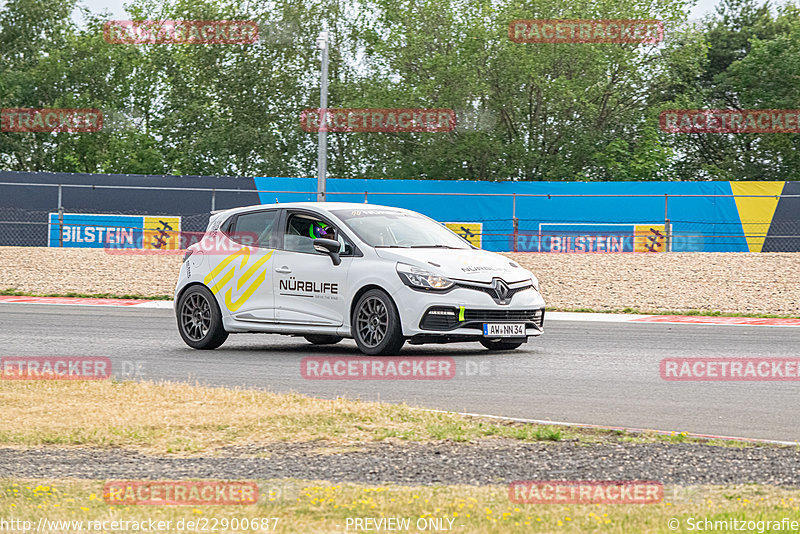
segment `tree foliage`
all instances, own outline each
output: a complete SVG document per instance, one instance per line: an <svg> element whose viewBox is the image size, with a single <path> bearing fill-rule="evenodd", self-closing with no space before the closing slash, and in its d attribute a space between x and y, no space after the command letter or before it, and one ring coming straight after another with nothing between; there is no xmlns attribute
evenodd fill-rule
<svg viewBox="0 0 800 534"><path fill-rule="evenodd" d="M8 0L0 9L0 108L101 108L105 117L104 129L94 133L0 133L0 168L14 170L164 174L294 176L315 174L317 136L300 128L300 111L319 106L319 53L313 45L326 20L331 36L329 108L449 108L457 111L457 127L448 133L333 133L329 135L329 172L335 176L513 180L798 179L798 134L672 134L659 130L658 115L664 109L744 109L797 108L800 85L800 10L791 4L776 10L755 0L724 0L717 12L698 26L687 23L688 0L576 0L568 5L552 0L257 0L244 3L228 0L133 0L127 11L134 20L257 20L263 38L256 44L110 44L102 36L108 14L84 12L81 26L73 23L75 0ZM515 19L657 19L664 22L666 39L660 44L608 43L516 43L508 38L508 24Z"/></svg>

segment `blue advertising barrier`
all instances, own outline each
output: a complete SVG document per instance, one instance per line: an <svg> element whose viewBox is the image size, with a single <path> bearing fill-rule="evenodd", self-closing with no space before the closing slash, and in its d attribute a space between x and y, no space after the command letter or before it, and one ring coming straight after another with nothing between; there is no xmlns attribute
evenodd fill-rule
<svg viewBox="0 0 800 534"><path fill-rule="evenodd" d="M58 213L49 213L48 247L79 248L135 249L174 249L178 247L180 235L180 217L63 213L61 220Z"/></svg>
<svg viewBox="0 0 800 534"><path fill-rule="evenodd" d="M328 201L364 202L365 195L369 203L406 208L421 212L439 221L483 222L483 248L496 251L517 251L611 252L636 251L634 232L664 232L665 211L672 225L672 251L748 251L748 244L729 182L494 182L427 180L328 179ZM256 190L305 191L309 193L259 193L261 203L315 201L316 178L255 178ZM612 249L603 245L600 251L586 239L599 237ZM570 238L570 248L560 247L560 241L568 237L584 239L577 242ZM513 215L518 219L517 234L514 238ZM620 244L608 242L611 236L622 240ZM552 249L552 237L557 238L557 250ZM567 223L580 226L568 229Z"/></svg>
<svg viewBox="0 0 800 534"><path fill-rule="evenodd" d="M668 234L671 251L729 252L734 251L800 251L800 182L492 182L448 180L331 179L327 181L328 200L395 206L416 210L444 223L487 250L575 253L664 251ZM105 175L50 173L1 172L0 182L0 245L90 246L109 232L96 229L73 234L53 229L53 214L60 207L72 214L105 213L121 217L137 213L136 223L127 219L111 220L105 226L141 228L139 233L121 235L149 248L149 235L142 217L161 217L167 212L181 218L182 231L203 232L210 210L249 205L316 200L316 178ZM104 226L89 216L84 221L68 219L63 223L88 227Z"/></svg>

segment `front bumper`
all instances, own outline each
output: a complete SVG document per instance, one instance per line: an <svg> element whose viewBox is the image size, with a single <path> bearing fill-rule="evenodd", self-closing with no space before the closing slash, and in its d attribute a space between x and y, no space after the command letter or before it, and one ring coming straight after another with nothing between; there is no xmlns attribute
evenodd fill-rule
<svg viewBox="0 0 800 534"><path fill-rule="evenodd" d="M482 333L484 323L526 323L526 329L533 329L541 333L544 321L544 308L519 310L503 309L482 309L462 307L456 308L441 306L433 306L424 313L419 325L420 329L429 332L451 332L462 329L472 329Z"/></svg>
<svg viewBox="0 0 800 534"><path fill-rule="evenodd" d="M517 323L524 322L526 326L526 336L537 336L543 333L544 310L545 302L537 291L530 289L516 293L506 305L498 304L485 292L459 287L443 294L417 291L404 286L397 291L393 296L398 308L403 326L403 335L409 337L482 338L483 334L483 323Z"/></svg>

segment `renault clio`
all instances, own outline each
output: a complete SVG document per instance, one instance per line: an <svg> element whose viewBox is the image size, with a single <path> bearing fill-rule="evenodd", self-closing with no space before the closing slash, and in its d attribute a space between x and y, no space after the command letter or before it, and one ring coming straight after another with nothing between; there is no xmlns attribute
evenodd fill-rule
<svg viewBox="0 0 800 534"><path fill-rule="evenodd" d="M333 344L351 337L363 353L370 355L396 355L405 342L412 344L476 341L491 350L510 350L543 333L544 305L536 276L509 258L477 248L439 222L407 209L364 204L306 202L245 207L212 213L204 238L186 250L175 293L175 309L180 336L195 349L217 349L233 333L267 333L301 336L313 344Z"/></svg>

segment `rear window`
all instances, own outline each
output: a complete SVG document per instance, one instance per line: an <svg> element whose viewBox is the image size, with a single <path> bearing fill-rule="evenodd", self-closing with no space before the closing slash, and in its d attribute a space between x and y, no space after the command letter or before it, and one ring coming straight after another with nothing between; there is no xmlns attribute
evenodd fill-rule
<svg viewBox="0 0 800 534"><path fill-rule="evenodd" d="M249 245L267 248L274 248L275 236L274 230L277 220L277 210L267 210L238 214L232 221L226 233L232 240L245 245Z"/></svg>

